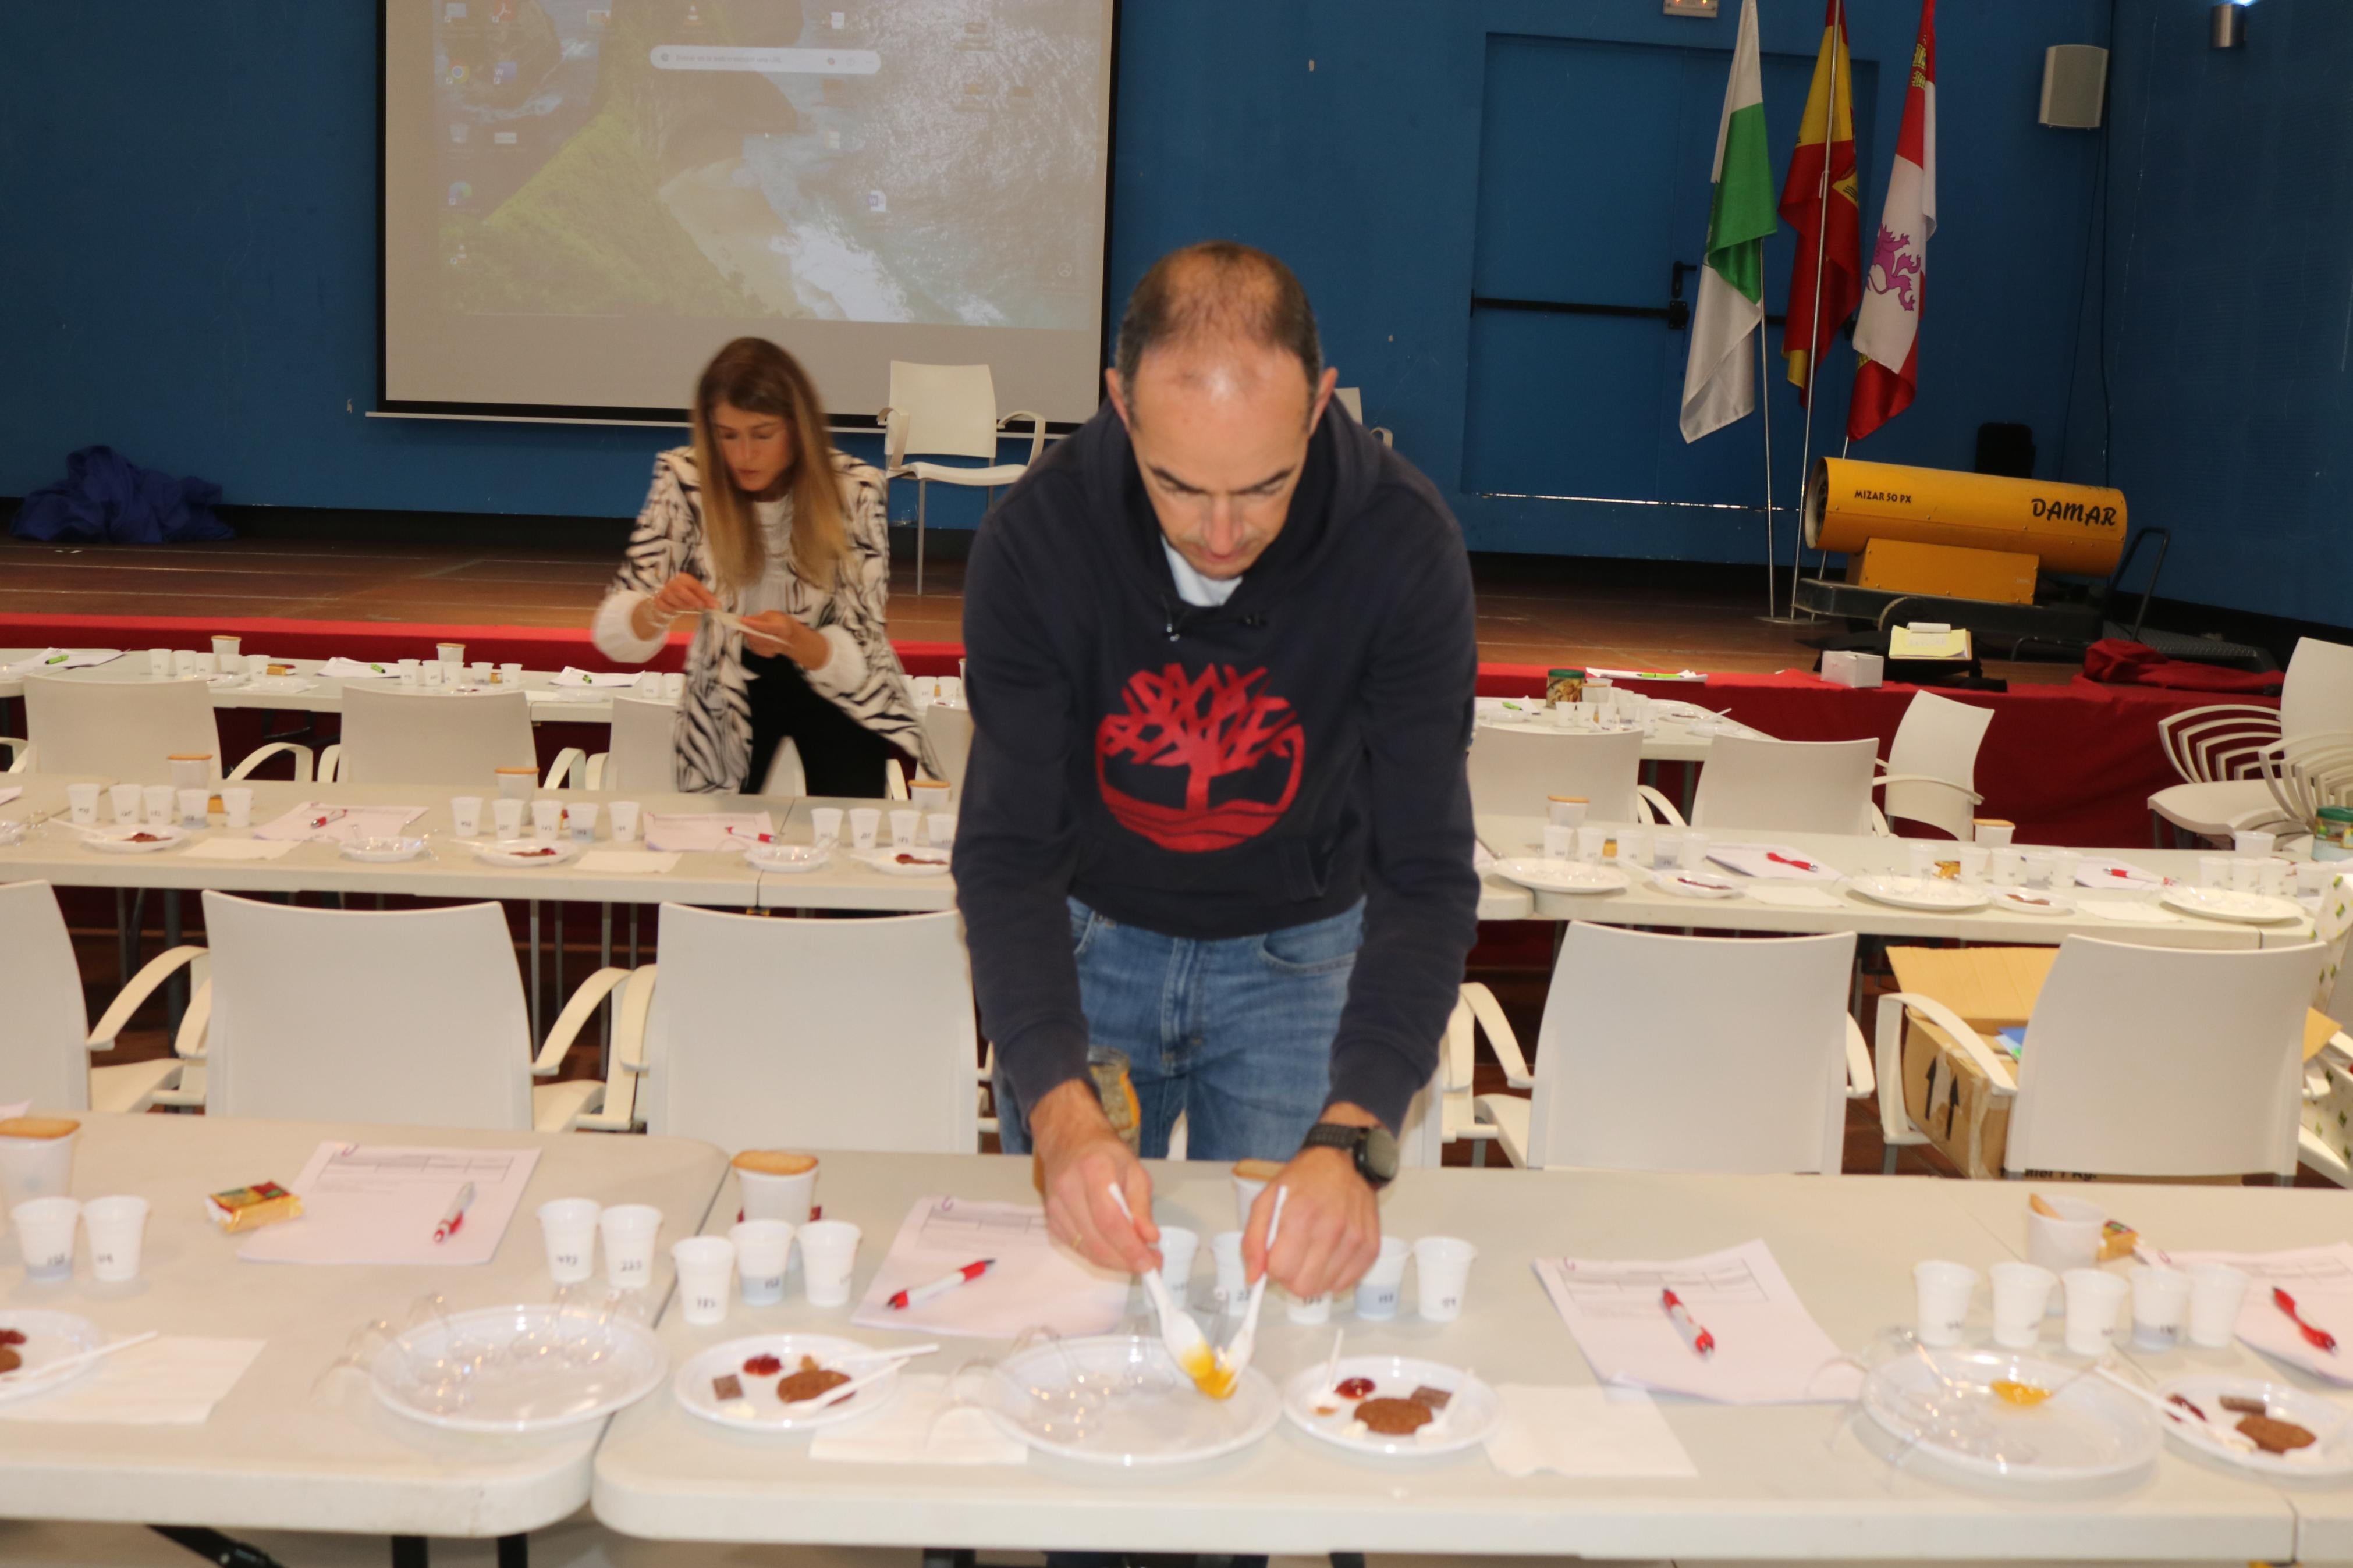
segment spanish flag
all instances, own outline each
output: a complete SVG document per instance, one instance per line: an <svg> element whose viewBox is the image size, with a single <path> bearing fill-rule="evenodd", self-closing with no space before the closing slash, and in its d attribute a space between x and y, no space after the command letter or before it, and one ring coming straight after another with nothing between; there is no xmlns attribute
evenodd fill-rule
<svg viewBox="0 0 2353 1568"><path fill-rule="evenodd" d="M1852 67L1843 16L1845 0L1827 0L1825 30L1795 150L1778 205L1779 216L1796 229L1797 245L1783 342L1788 379L1806 399L1813 374L1842 322L1856 310L1861 296L1858 191L1852 123ZM1816 313L1817 267L1820 270L1820 315Z"/></svg>

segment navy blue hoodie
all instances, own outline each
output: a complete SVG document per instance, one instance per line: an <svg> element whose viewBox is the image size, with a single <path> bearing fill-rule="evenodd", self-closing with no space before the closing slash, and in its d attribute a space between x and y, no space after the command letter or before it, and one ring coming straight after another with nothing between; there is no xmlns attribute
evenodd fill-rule
<svg viewBox="0 0 2353 1568"><path fill-rule="evenodd" d="M1432 1069L1474 931L1478 890L1466 765L1477 659L1472 588L1460 529L1429 481L1335 407L1319 423L1284 527L1223 606L1194 607L1179 599L1124 424L1109 405L1033 469L982 522L967 568L964 618L975 735L961 808L955 866L983 1024L1023 1107L1085 1071L1088 1041L1064 898L1072 894L1110 919L1179 938L1219 939L1263 933L1331 917L1365 900L1364 940L1333 1052L1330 1100L1358 1103L1394 1130Z"/></svg>

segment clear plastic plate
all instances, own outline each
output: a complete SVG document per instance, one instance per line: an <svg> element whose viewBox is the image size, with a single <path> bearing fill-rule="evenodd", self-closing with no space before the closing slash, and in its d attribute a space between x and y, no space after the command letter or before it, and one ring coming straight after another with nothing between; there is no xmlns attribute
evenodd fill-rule
<svg viewBox="0 0 2353 1568"><path fill-rule="evenodd" d="M594 1421L635 1403L660 1385L668 1358L650 1331L616 1310L596 1310L542 1303L511 1305L464 1311L410 1329L384 1344L370 1366L371 1390L385 1406L428 1425L460 1431L522 1433L557 1429Z"/></svg>
<svg viewBox="0 0 2353 1568"><path fill-rule="evenodd" d="M2084 1370L2000 1351L1945 1350L1900 1354L1873 1371L1862 1386L1862 1407L1873 1421L1907 1446L1961 1470L1993 1479L2037 1484L2076 1482L2128 1474L2152 1462L2162 1444L2157 1420L2147 1405ZM2028 1407L2002 1398L1991 1386L1999 1381L2051 1392L2041 1403Z"/></svg>
<svg viewBox="0 0 2353 1568"><path fill-rule="evenodd" d="M1281 1402L1271 1384L1255 1368L1245 1369L1234 1395L1220 1401L1204 1395L1175 1363L1158 1338L1113 1335L1066 1340L1046 1337L1023 1342L987 1374L986 1391L974 1390L975 1376L958 1375L959 1389L1007 1433L1046 1453L1093 1464L1136 1468L1172 1466L1211 1459L1259 1442L1281 1417Z"/></svg>
<svg viewBox="0 0 2353 1568"><path fill-rule="evenodd" d="M1534 890L1571 894L1600 894L1622 890L1630 885L1628 873L1617 866L1527 857L1519 857L1498 860L1492 869L1507 880Z"/></svg>

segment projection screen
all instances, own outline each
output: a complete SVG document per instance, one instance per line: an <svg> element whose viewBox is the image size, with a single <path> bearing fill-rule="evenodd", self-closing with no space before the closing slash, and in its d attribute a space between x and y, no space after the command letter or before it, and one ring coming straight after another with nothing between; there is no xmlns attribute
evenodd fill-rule
<svg viewBox="0 0 2353 1568"><path fill-rule="evenodd" d="M1063 425L1085 420L1099 403L1115 0L382 0L381 407L385 412L593 418L674 418L712 353L738 334L771 337L807 365L837 425L867 424L885 402L889 361L991 365L1000 412L1031 408Z"/></svg>

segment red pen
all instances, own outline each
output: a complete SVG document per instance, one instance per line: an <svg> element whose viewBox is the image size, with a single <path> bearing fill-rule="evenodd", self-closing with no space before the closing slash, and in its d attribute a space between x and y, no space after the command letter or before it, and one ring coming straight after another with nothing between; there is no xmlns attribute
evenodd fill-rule
<svg viewBox="0 0 2353 1568"><path fill-rule="evenodd" d="M445 1242L461 1228L466 1214L476 1195L475 1184L469 1181L461 1186L445 1215L436 1226L433 1238L436 1243Z"/></svg>
<svg viewBox="0 0 2353 1568"><path fill-rule="evenodd" d="M1695 1321L1672 1289L1662 1289L1661 1296L1662 1306L1673 1324L1683 1336L1694 1353L1704 1359L1711 1357L1716 1348L1713 1334Z"/></svg>
<svg viewBox="0 0 2353 1568"><path fill-rule="evenodd" d="M955 1271L922 1285L896 1292L887 1300L887 1306L895 1310L902 1310L981 1278L995 1262L994 1258L984 1258L966 1265Z"/></svg>
<svg viewBox="0 0 2353 1568"><path fill-rule="evenodd" d="M779 836L762 833L748 833L730 827L727 831L729 837L752 839L762 844L768 844L781 842Z"/></svg>
<svg viewBox="0 0 2353 1568"><path fill-rule="evenodd" d="M1768 851L1767 855L1767 861L1785 865L1802 870L1810 872L1821 868L1815 864L1808 861L1786 857L1776 852Z"/></svg>
<svg viewBox="0 0 2353 1568"><path fill-rule="evenodd" d="M2299 1314L2295 1300L2284 1289L2274 1287L2273 1292L2274 1304L2294 1321L2306 1341L2318 1350L2333 1355L2337 1352L2337 1342L2333 1334L2303 1320Z"/></svg>

